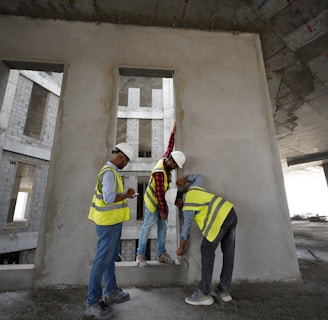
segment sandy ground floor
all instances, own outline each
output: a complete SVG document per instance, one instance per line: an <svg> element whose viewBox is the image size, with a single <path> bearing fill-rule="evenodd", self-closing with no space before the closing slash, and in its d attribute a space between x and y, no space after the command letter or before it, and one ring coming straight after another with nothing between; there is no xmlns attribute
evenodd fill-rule
<svg viewBox="0 0 328 320"><path fill-rule="evenodd" d="M302 280L290 283L233 283L231 294L234 300L229 303L217 302L210 306L190 306L184 302L184 297L193 293L194 287L142 288L124 288L131 296L131 300L122 304L114 305L115 319L120 320L168 320L177 319L181 320L224 319L305 319L328 319L328 223L300 222L293 222L292 226L294 233ZM65 287L0 293L0 320L86 320L83 302L86 296L87 287Z"/></svg>

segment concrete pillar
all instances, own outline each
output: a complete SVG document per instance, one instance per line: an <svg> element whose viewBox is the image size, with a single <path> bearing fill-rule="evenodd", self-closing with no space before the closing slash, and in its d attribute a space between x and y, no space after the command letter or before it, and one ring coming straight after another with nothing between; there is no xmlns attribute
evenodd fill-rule
<svg viewBox="0 0 328 320"><path fill-rule="evenodd" d="M4 96L0 114L0 129L7 130L9 122L11 111L13 104L16 90L19 78L19 71L17 70L11 70L8 79L8 81Z"/></svg>
<svg viewBox="0 0 328 320"><path fill-rule="evenodd" d="M134 118L130 119L127 119L127 133L126 131L127 142L131 144L133 147L136 155L138 154L139 136L139 120ZM138 88L129 88L128 93L128 112L140 106L140 89Z"/></svg>
<svg viewBox="0 0 328 320"><path fill-rule="evenodd" d="M323 167L323 170L326 178L327 186L328 184L328 163L324 163L322 167Z"/></svg>

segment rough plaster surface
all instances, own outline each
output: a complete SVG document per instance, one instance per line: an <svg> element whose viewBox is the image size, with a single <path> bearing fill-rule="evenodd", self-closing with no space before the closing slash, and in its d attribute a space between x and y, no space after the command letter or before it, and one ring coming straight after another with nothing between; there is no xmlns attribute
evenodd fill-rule
<svg viewBox="0 0 328 320"><path fill-rule="evenodd" d="M0 37L0 58L59 63L66 64L61 104L58 117L42 226L40 233L35 264L37 285L68 284L86 284L95 250L94 226L87 219L87 214L98 170L106 160L115 138L115 103L118 77L117 66L127 66L145 68L175 69L174 82L175 86L177 127L178 135L177 148L183 150L187 156L186 167L179 175L198 172L204 175L205 187L235 203L239 218L236 248L235 279L250 280L286 280L298 278L299 274L295 246L291 229L278 152L259 39L257 35L179 30L169 29L55 21L41 21L18 18L8 18L0 17ZM200 278L200 233L194 228L185 261L187 268L185 281L190 283ZM218 280L219 273L215 272L213 280Z"/></svg>

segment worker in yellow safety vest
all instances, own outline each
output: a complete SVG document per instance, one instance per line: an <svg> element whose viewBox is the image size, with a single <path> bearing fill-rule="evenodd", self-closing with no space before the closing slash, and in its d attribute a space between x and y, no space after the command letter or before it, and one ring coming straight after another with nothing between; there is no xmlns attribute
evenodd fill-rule
<svg viewBox="0 0 328 320"><path fill-rule="evenodd" d="M148 265L146 261L146 253L148 238L152 227L157 223L157 258L159 262L170 264L174 262L166 250L166 238L167 226L166 222L168 215L168 208L165 199L165 193L168 188L171 181L171 172L178 168L182 168L185 162L186 158L183 152L179 151L173 151L175 140L176 125L174 124L165 154L162 157L157 163L153 169L146 189L144 195L144 221L140 231L136 259L137 266L141 267L145 267Z"/></svg>
<svg viewBox="0 0 328 320"><path fill-rule="evenodd" d="M97 251L92 266L90 274L85 314L89 317L93 317L97 319L109 319L114 316L111 304L124 302L130 300L130 296L128 292L123 292L117 285L115 271L115 262L119 255L122 227L122 223L130 219L130 211L126 199L136 196L134 188L130 188L124 193L123 181L119 171L124 168L133 157L134 153L133 149L128 143L118 143L112 153L111 160L106 163L100 171L97 178L96 185L88 218L95 223L98 238ZM104 291L102 288L102 279L104 286Z"/></svg>
<svg viewBox="0 0 328 320"><path fill-rule="evenodd" d="M229 292L231 286L234 261L235 245L235 236L237 221L237 216L232 203L206 190L202 186L202 175L196 174L177 179L177 185L181 188L173 188L168 190L165 195L166 201L179 207L183 213L183 224L180 236L180 245L176 252L179 257L184 254L185 247L190 236L190 230L193 219L201 231L203 236L201 247L201 271L202 275L198 288L192 295L185 298L186 303L193 305L211 305L214 301L213 296L227 302L232 300L231 296ZM212 277L215 258L215 252L220 242L223 255L223 263L220 277L220 281L216 287L211 287Z"/></svg>

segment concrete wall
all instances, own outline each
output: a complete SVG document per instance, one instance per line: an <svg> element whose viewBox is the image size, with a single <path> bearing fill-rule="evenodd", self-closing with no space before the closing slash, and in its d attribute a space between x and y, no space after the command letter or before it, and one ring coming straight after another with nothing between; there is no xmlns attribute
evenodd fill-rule
<svg viewBox="0 0 328 320"><path fill-rule="evenodd" d="M295 248L290 223L271 111L259 39L257 35L197 31L54 21L36 21L20 18L1 18L0 19L0 58L65 63L65 72L61 104L58 117L47 190L46 204L36 258L36 285L66 284L87 284L90 267L95 251L95 237L94 226L86 220L97 173L106 160L115 140L118 66L170 69L175 70L174 78L176 101L177 135L177 149L182 149L187 155L186 167L179 175L195 172L203 173L205 185L210 191L226 197L235 203L239 219L234 280L288 280L298 278L299 272ZM199 231L194 228L188 252L183 263L185 282L192 282L200 277L199 263L200 259L199 248L201 237ZM170 278L170 283L174 283L176 279Z"/></svg>

